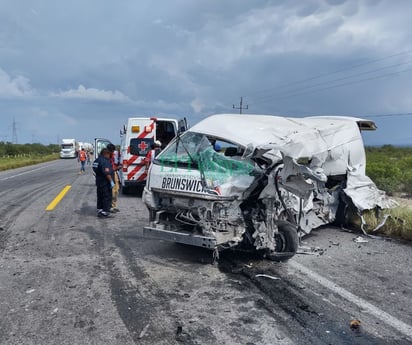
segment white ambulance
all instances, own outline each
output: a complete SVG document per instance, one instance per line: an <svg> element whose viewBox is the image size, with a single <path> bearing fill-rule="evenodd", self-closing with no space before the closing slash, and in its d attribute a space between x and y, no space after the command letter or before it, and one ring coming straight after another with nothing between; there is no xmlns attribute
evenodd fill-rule
<svg viewBox="0 0 412 345"><path fill-rule="evenodd" d="M122 169L120 174L120 178L122 193L126 194L132 187L145 186L147 171L143 160L151 148L152 144L157 140L161 142L162 149L178 134L186 130L187 126L186 118L179 120L168 118L144 117L128 118L128 121L121 132L121 155Z"/></svg>

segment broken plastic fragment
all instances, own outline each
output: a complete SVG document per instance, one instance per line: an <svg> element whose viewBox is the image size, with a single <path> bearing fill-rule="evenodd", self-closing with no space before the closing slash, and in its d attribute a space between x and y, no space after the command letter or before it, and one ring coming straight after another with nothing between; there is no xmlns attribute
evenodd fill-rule
<svg viewBox="0 0 412 345"><path fill-rule="evenodd" d="M362 237L363 236L360 236L356 237L353 241L356 243L368 243L368 240Z"/></svg>

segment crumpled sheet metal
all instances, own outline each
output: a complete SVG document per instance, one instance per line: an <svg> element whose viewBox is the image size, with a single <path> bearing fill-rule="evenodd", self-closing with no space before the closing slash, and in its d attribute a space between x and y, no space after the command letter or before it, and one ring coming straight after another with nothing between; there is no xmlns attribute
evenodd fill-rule
<svg viewBox="0 0 412 345"><path fill-rule="evenodd" d="M254 152L254 158L259 157L264 158L274 164L281 161L292 161L304 157L309 159L310 163L309 168L319 177L323 174L327 176L340 175L347 175L347 185L344 192L351 200L360 213L365 210L369 210L379 207L383 209L395 207L397 203L387 197L384 191L379 190L370 178L365 175L366 159L362 137L358 125L361 122L367 125L372 130L377 129L372 121L357 118L345 117L324 116L300 118L290 118L266 115L246 115L222 114L211 116L192 127L189 131L202 133L224 139L248 148L248 152ZM296 166L284 164L294 169ZM335 207L335 202L331 206Z"/></svg>
<svg viewBox="0 0 412 345"><path fill-rule="evenodd" d="M246 115L222 114L210 116L188 130L231 141L244 147L251 146L265 152L265 156L279 161L283 155L295 158L307 157L312 159L311 168L322 167L327 175L343 173L351 165L356 165L365 166L365 157L362 138L357 123L358 118L334 117L318 117L294 118L266 115ZM339 171L336 170L338 164L333 163L340 159Z"/></svg>
<svg viewBox="0 0 412 345"><path fill-rule="evenodd" d="M379 207L382 209L394 208L397 204L396 202L388 197L384 191L379 190L375 184L370 178L365 175L360 175L356 173L348 172L347 179L347 186L344 190L344 193L351 198L352 201L356 208L361 212Z"/></svg>

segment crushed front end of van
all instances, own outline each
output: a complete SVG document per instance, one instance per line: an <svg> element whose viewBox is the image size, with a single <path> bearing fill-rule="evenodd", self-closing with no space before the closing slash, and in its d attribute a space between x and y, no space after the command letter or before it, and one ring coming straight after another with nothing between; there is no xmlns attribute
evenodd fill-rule
<svg viewBox="0 0 412 345"><path fill-rule="evenodd" d="M144 228L144 236L177 242L213 249L217 255L220 250L234 247L257 251L274 260L287 260L295 254L298 248L299 237L322 225L333 223L338 218L343 218L348 209L361 213L365 210L377 208L391 208L394 204L365 174L366 159L360 130L372 130L377 128L372 121L348 117L322 117L288 118L275 116L222 114L210 116L173 140L162 152L151 166L143 197L150 214L149 225Z"/></svg>

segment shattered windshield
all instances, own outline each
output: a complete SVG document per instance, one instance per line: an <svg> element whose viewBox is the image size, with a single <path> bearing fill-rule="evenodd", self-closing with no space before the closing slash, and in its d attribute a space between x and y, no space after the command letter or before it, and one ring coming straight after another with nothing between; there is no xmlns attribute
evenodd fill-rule
<svg viewBox="0 0 412 345"><path fill-rule="evenodd" d="M181 136L176 138L166 149L162 151L158 157L158 160L164 163L182 164L186 164L197 165L196 153L200 147L200 143L204 135L198 134L199 133L186 132Z"/></svg>
<svg viewBox="0 0 412 345"><path fill-rule="evenodd" d="M165 149L158 157L157 161L164 166L173 167L182 167L191 168L199 170L207 175L214 174L229 174L231 175L248 174L254 169L254 165L249 161L241 159L244 149L235 144L209 137L200 133L186 132Z"/></svg>

